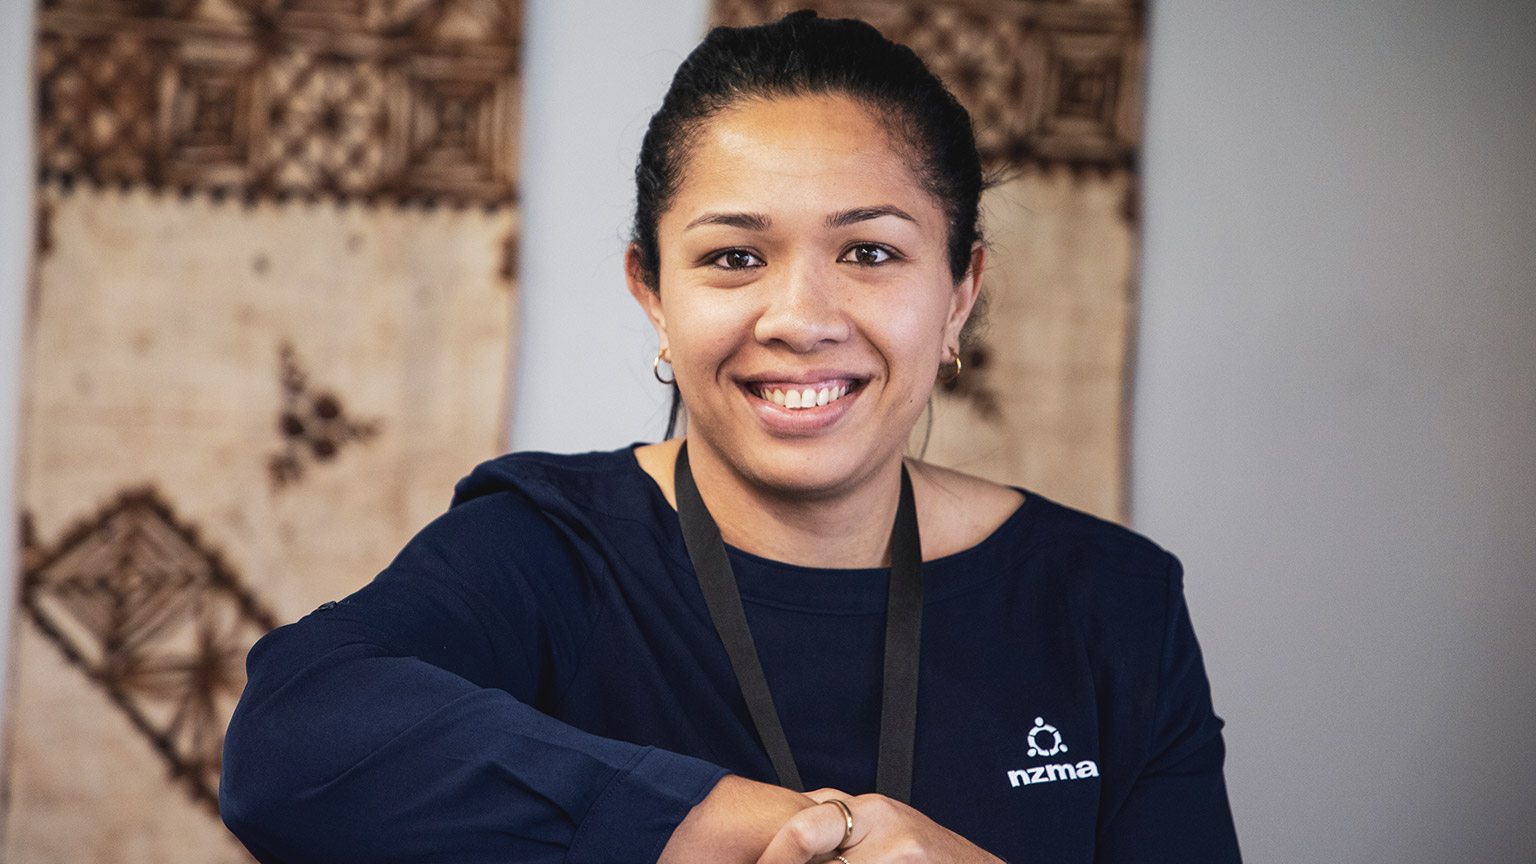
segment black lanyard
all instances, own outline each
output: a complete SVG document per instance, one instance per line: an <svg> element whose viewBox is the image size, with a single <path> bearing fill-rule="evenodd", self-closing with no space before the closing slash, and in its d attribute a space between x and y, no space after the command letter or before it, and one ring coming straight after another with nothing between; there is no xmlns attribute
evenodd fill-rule
<svg viewBox="0 0 1536 864"><path fill-rule="evenodd" d="M910 803L917 706L918 670L922 608L922 557L912 485L903 465L900 497L891 536L891 573L889 582L884 659L881 721L875 792L905 803ZM767 684L744 612L737 584L718 528L701 497L691 474L685 442L678 452L674 475L677 508L684 540L717 633L725 647L757 731L782 785L797 791L805 791Z"/></svg>

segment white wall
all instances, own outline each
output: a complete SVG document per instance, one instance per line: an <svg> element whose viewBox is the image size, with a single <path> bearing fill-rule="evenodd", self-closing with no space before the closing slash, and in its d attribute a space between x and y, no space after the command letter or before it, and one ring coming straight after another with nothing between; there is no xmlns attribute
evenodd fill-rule
<svg viewBox="0 0 1536 864"><path fill-rule="evenodd" d="M19 397L22 327L24 319L32 241L33 174L31 137L32 99L31 95L32 3L17 2L0 3L0 718L4 717L10 626L14 596L14 575L19 567L16 504L19 426Z"/></svg>
<svg viewBox="0 0 1536 864"><path fill-rule="evenodd" d="M670 391L654 380L651 365L657 346L655 335L624 286L623 259L632 214L635 159L650 115L655 111L678 64L705 32L705 0L649 0L645 2L570 3L565 0L527 0L522 186L523 230L520 246L521 342L512 406L511 447L566 452L612 448L634 440L658 440L664 431Z"/></svg>
<svg viewBox="0 0 1536 864"><path fill-rule="evenodd" d="M1151 74L1144 170L1144 295L1134 433L1134 523L1184 557L1191 605L1228 732L1230 789L1249 862L1530 862L1536 856L1536 427L1536 3L1488 0L1304 0L1282 4L1158 0L1152 4Z"/></svg>

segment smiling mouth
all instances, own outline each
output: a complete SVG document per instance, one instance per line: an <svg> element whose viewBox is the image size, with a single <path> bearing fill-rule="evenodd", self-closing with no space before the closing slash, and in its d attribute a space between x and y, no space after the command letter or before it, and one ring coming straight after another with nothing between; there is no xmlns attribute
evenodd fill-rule
<svg viewBox="0 0 1536 864"><path fill-rule="evenodd" d="M753 386L752 392L761 399L789 409L800 410L822 406L841 399L854 389L856 385L846 384L799 388L794 387L784 388L768 385Z"/></svg>

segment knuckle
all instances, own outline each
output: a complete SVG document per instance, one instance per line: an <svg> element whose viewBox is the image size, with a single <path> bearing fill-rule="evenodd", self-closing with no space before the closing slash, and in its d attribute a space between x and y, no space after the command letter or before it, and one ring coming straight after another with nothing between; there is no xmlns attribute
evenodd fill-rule
<svg viewBox="0 0 1536 864"><path fill-rule="evenodd" d="M905 835L896 839L888 848L886 860L896 864L927 864L929 858L923 845L915 838L910 835Z"/></svg>
<svg viewBox="0 0 1536 864"><path fill-rule="evenodd" d="M863 806L872 816L883 821L890 820L898 813L898 805L894 800L880 794L871 794L860 797L860 801Z"/></svg>
<svg viewBox="0 0 1536 864"><path fill-rule="evenodd" d="M800 850L808 851L813 849L818 831L808 818L799 818L789 822L786 826L788 833L788 839Z"/></svg>

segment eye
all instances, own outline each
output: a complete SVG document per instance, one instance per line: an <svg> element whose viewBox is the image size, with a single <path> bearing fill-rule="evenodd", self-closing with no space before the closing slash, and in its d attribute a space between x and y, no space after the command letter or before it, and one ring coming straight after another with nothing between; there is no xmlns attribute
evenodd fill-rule
<svg viewBox="0 0 1536 864"><path fill-rule="evenodd" d="M895 256L891 250L881 245L870 243L862 243L850 247L838 260L844 263L850 263L862 266L875 266L894 260Z"/></svg>
<svg viewBox="0 0 1536 864"><path fill-rule="evenodd" d="M710 261L714 266L728 270L739 270L763 266L764 262L757 254L741 249L730 249L716 254Z"/></svg>

